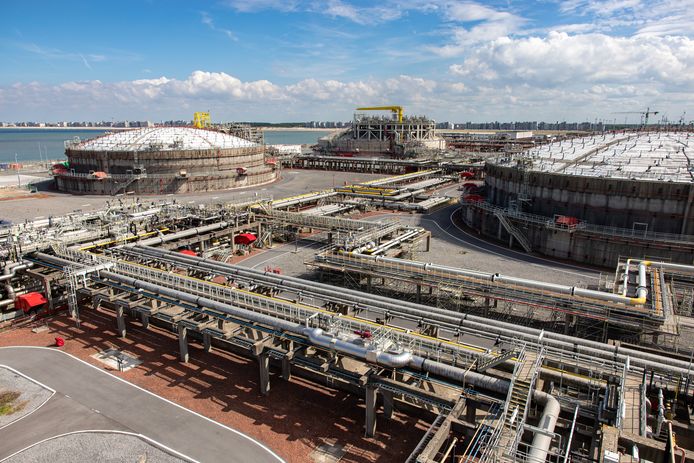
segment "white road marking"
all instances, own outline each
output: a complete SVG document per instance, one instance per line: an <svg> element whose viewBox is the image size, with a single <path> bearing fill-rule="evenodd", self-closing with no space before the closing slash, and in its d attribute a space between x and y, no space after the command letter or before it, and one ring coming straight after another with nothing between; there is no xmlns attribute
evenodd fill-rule
<svg viewBox="0 0 694 463"><path fill-rule="evenodd" d="M1 430L29 416L38 410L50 400L56 393L56 391L50 387L34 379L11 367L0 363L0 368L5 368L20 376L21 376L30 381L51 392L48 398L32 411L0 427L0 431Z"/></svg>
<svg viewBox="0 0 694 463"><path fill-rule="evenodd" d="M150 438L144 435L125 431L113 430L81 430L61 434L47 438L32 444L16 452L1 460L0 462L4 462L21 453L45 442L67 436L76 434L87 433L93 433L116 434L128 435L140 438L146 441L155 447L159 447L165 451L170 453L175 456L191 463L199 463L198 461Z"/></svg>
<svg viewBox="0 0 694 463"><path fill-rule="evenodd" d="M99 368L69 353L51 348L39 346L6 346L0 348L0 350L5 349L34 349L47 350L60 353L66 355L87 366L103 374L109 375L114 379L130 386L148 394L174 406L207 421L236 434L254 443L266 451L280 462L285 463L283 459L281 458L270 449L260 442L241 432L209 418L203 415L156 394L126 380Z"/></svg>

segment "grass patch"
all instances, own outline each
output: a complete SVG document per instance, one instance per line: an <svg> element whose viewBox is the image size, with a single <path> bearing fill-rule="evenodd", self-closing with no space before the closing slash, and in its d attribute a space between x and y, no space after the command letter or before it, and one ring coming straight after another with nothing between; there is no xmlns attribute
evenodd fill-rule
<svg viewBox="0 0 694 463"><path fill-rule="evenodd" d="M21 393L16 391L2 391L0 394L0 416L11 415L20 411L26 406L27 402L25 401L18 401L18 399L21 395Z"/></svg>

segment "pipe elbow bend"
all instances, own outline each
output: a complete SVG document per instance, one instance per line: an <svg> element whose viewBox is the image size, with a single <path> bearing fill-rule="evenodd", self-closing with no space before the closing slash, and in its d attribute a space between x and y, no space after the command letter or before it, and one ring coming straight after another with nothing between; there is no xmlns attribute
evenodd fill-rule
<svg viewBox="0 0 694 463"><path fill-rule="evenodd" d="M412 359L412 353L404 351L400 353L378 352L376 355L376 363L386 366L396 368L401 368L409 365L409 364Z"/></svg>
<svg viewBox="0 0 694 463"><path fill-rule="evenodd" d="M643 297L631 298L630 301L631 305L642 305L646 303L646 298L645 296L641 296Z"/></svg>

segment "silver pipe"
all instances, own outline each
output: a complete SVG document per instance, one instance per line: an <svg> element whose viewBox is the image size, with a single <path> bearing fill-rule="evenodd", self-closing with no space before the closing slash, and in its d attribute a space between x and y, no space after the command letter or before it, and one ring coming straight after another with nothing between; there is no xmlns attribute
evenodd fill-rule
<svg viewBox="0 0 694 463"><path fill-rule="evenodd" d="M15 289L12 285L11 280L16 274L18 271L26 269L32 267L34 264L31 262L26 261L22 262L8 263L3 270L3 274L0 278L0 281L6 281L5 285L6 299L13 301L15 297L16 293ZM10 304L2 305L0 303L0 306L5 306Z"/></svg>
<svg viewBox="0 0 694 463"><path fill-rule="evenodd" d="M513 324L468 314L462 314L448 310L361 292L346 288L342 288L289 276L281 276L194 256L187 256L171 251L148 247L135 246L138 251L154 256L166 257L184 263L257 280L264 280L271 284L288 287L304 291L318 293L343 301L347 298L352 302L380 308L395 314L405 314L416 317L428 319L447 324L453 329L467 327L480 332L492 332L510 339L517 338L530 342L536 342L542 330ZM688 375L688 362L636 350L548 331L543 334L543 343L559 349L571 351L575 350L582 354L602 359L623 362L629 357L632 365L652 369L661 369L666 365L671 371ZM418 266L436 269L439 265L414 262L407 262ZM387 261L394 258L377 256L372 258ZM460 270L466 273L482 273Z"/></svg>
<svg viewBox="0 0 694 463"><path fill-rule="evenodd" d="M146 239L135 243L131 243L125 246L134 246L135 244L140 245L147 246L155 244L161 244L165 242L197 235L222 228L231 225L227 222L220 222L200 227L187 229L182 231L166 235Z"/></svg>
<svg viewBox="0 0 694 463"><path fill-rule="evenodd" d="M662 388L658 388L658 409L657 422L657 426L655 434L655 437L659 437L662 429L662 426L665 420L664 414L665 412L664 400L664 396Z"/></svg>
<svg viewBox="0 0 694 463"><path fill-rule="evenodd" d="M534 395L535 399L540 403L544 403L545 406L538 425L542 432L536 432L534 435L527 461L534 463L545 463L552 440L552 436L558 419L560 414L561 408L559 401L551 395L543 391L535 390Z"/></svg>
<svg viewBox="0 0 694 463"><path fill-rule="evenodd" d="M406 366L500 393L507 393L510 386L509 381L484 375L420 357L408 352L387 352L372 350L348 341L325 335L322 329L307 327L297 323L287 321L184 292L107 271L101 271L100 276L134 287L188 302L197 306L211 308L230 315L307 337L311 343L357 357L370 362L393 368L400 368ZM546 403L541 419L540 429L547 433L552 433L560 411L559 401L543 391L535 390L533 394L537 401ZM533 453L546 456L552 438L547 439L543 432L536 432L533 441ZM51 256L44 255L41 257L62 264L69 261Z"/></svg>

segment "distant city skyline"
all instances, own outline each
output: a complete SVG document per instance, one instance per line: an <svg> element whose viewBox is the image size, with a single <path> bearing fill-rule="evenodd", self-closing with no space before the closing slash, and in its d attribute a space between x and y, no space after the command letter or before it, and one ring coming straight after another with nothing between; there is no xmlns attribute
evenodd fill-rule
<svg viewBox="0 0 694 463"><path fill-rule="evenodd" d="M156 120L189 119L194 111L210 110L214 121L245 120L284 122L316 119L349 121L357 105L403 104L407 114L424 114L438 121L510 121L514 120L640 122L640 115L614 113L658 110L653 122L664 117L673 122L694 119L694 0L490 0L482 2L451 0L316 1L282 0L224 0L208 2L162 1L139 2L126 0L116 4L84 1L4 3L0 23L0 51L4 63L0 79L0 120Z"/></svg>

